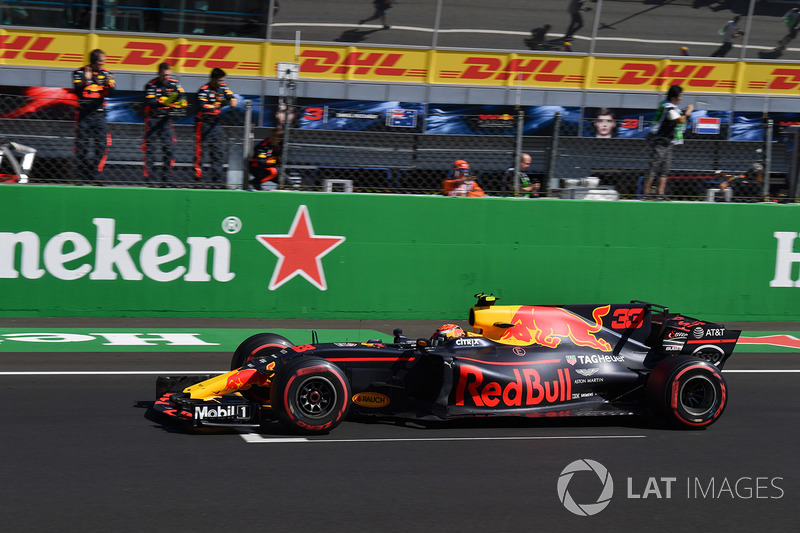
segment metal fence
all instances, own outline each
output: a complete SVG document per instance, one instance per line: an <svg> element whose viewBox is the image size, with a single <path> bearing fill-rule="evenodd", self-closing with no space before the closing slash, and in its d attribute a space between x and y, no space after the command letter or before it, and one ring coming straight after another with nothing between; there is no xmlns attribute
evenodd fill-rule
<svg viewBox="0 0 800 533"><path fill-rule="evenodd" d="M663 190L659 190L661 179L648 180L652 149L646 139L596 139L572 137L560 137L554 167L548 170L551 176L559 177L561 186L578 183L578 187L586 187L588 182L612 189L622 198L642 199L661 196L672 200L759 201L769 197L789 197L785 176L786 170L784 147L776 152L781 156L767 161L764 148L773 144L765 141L689 140L674 147L671 168L664 178ZM596 178L593 182L586 177ZM645 189L649 183L652 189Z"/></svg>
<svg viewBox="0 0 800 533"><path fill-rule="evenodd" d="M13 94L0 96L0 139L36 149L33 167L28 174L28 182L82 185L90 182L90 176L78 175L75 154L76 120L74 99L59 97L43 97ZM196 136L191 106L174 117L174 151L175 163L171 178L166 181L160 180L160 172L164 164L160 145L156 142L151 157L154 161L154 169L159 178L147 179L144 170L145 152L143 115L143 101L130 102L117 102L105 111L107 128L111 141L97 185L180 187L191 187L207 185L209 180L195 179L194 168ZM245 112L227 114L221 120L225 140L222 147L225 161L223 173L229 186L241 182L243 168ZM1 161L0 173L9 174L9 161ZM203 153L204 167L207 172L209 146L205 146ZM128 121L118 121L118 117L133 117Z"/></svg>
<svg viewBox="0 0 800 533"><path fill-rule="evenodd" d="M339 129L310 129L297 118L285 132L280 173L264 189L282 188L299 190L415 194L442 194L442 181L450 175L454 160L467 160L481 188L490 196L529 195L521 192L518 170L542 184L538 195L566 198L644 199L651 151L645 138L598 138L585 136L591 118L562 120L560 115L526 117L521 111L515 116L490 117L465 115L449 118L462 124L461 134L432 133L430 121L408 134L387 127L372 131L347 131ZM794 197L790 190L791 156L783 139L772 139L772 127L763 124L757 141L732 141L719 138L691 138L675 148L672 165L665 182L664 196L672 200L761 201L769 197ZM74 141L75 137L74 100L14 95L0 95L0 138L37 149L28 183L85 184L87 176L75 176ZM119 122L115 117L142 117L142 102L117 102L108 112L108 128L113 140L99 185L129 186L209 187L208 180L194 180L195 130L190 109L187 117L176 117L175 168L167 183L144 178L143 124L135 120ZM223 117L226 186L232 189L249 188L248 162L255 143L273 134L273 129L251 125L252 108L248 105ZM523 135L525 126L533 121L544 125L545 134L535 136ZM532 156L529 168L519 168L521 152ZM0 165L0 173L13 173L6 158ZM288 116L302 117L302 105ZM760 175L752 170L760 164L765 170ZM658 179L652 193L657 194Z"/></svg>
<svg viewBox="0 0 800 533"><path fill-rule="evenodd" d="M460 134L384 131L351 131L293 128L288 131L285 140L284 166L280 183L297 188L310 188L321 187L328 190L338 186L356 192L385 192L419 194L439 194L442 190L442 181L450 174L455 160L469 161L471 171L486 193L496 195L514 193L507 183L503 183L503 174L509 168L514 167L522 125L521 117L488 118L484 116L461 115L448 118L459 123ZM547 138L538 138L542 147L532 151L540 160L541 166L545 164ZM298 108L296 112L299 117L302 109Z"/></svg>
<svg viewBox="0 0 800 533"><path fill-rule="evenodd" d="M524 170L531 180L542 183L538 195L567 198L640 199L659 196L660 179L653 180L652 191L646 191L652 149L645 135L650 124L642 123L637 138L601 138L588 136L593 118L562 120L556 111L547 116L526 116L520 112L500 128L487 127L485 116L462 116L454 119L475 127L468 135L379 132L352 132L295 128L288 132L281 179L275 186L300 189L427 194L442 194L442 181L450 176L454 159L467 160L482 189L490 196L527 195L514 177L520 170L519 155L526 152L531 158L530 166ZM766 123L752 127L751 136L757 141L730 141L722 138L724 134L696 136L674 147L671 169L665 177L663 195L667 199L725 201L761 201L769 197L789 197L787 176L790 157L783 142L772 142L772 126ZM522 136L525 125L532 122L550 124L547 135Z"/></svg>

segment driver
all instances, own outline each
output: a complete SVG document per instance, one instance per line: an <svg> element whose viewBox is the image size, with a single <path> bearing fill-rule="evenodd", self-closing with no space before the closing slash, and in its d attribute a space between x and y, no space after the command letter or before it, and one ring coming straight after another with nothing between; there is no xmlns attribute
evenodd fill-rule
<svg viewBox="0 0 800 533"><path fill-rule="evenodd" d="M461 338L467 336L463 329L459 326L455 324L445 324L436 329L432 337L432 345L436 346L436 345L444 343L452 339Z"/></svg>

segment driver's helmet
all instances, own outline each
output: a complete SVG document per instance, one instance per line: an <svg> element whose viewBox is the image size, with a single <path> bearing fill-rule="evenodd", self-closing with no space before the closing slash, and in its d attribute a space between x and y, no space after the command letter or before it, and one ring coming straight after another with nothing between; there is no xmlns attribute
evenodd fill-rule
<svg viewBox="0 0 800 533"><path fill-rule="evenodd" d="M455 324L444 324L435 330L433 337L433 344L435 345L443 343L453 339L465 337L467 335L462 328Z"/></svg>

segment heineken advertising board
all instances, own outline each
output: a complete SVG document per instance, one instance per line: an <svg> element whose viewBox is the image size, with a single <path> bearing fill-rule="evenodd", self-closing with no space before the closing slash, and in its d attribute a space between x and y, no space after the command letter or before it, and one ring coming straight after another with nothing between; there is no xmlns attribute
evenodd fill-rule
<svg viewBox="0 0 800 533"><path fill-rule="evenodd" d="M551 199L479 198L303 192L265 192L5 185L0 200L4 215L0 228L0 313L4 316L171 316L291 318L465 318L477 292L495 293L504 304L621 303L636 299L668 306L674 311L716 320L800 319L800 256L798 206L769 204L602 202Z"/></svg>

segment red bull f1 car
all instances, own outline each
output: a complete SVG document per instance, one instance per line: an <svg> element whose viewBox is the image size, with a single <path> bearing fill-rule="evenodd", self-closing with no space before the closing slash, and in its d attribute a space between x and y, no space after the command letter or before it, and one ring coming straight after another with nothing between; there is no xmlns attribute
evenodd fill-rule
<svg viewBox="0 0 800 533"><path fill-rule="evenodd" d="M453 324L439 328L432 339L408 339L397 329L392 344L379 341L319 343L313 331L311 344L295 345L277 334L261 333L244 340L232 356L231 371L217 376L160 376L157 381L157 398L153 408L167 419L193 428L216 427L257 427L269 420L279 420L294 432L315 433L331 431L351 413L418 420L446 420L464 417L506 416L557 417L655 412L683 428L704 428L718 420L727 405L728 391L721 369L732 352L741 332L718 324L671 313L666 307L639 301L623 304L550 306L528 305L496 305L496 297L479 293L477 304L469 310L470 333Z"/></svg>

